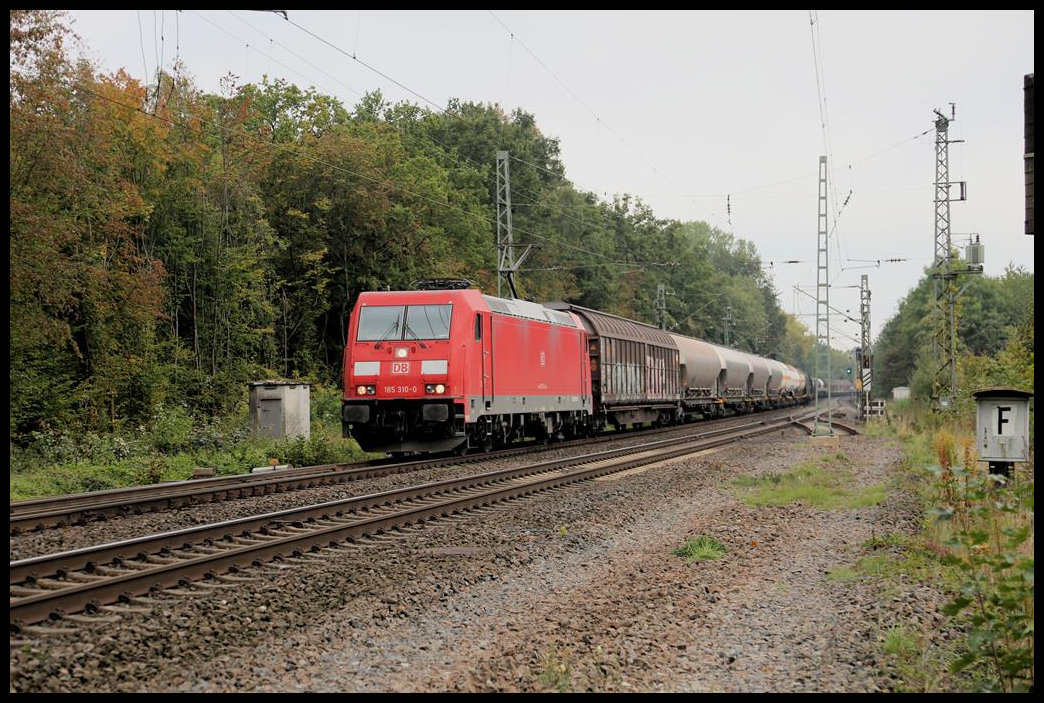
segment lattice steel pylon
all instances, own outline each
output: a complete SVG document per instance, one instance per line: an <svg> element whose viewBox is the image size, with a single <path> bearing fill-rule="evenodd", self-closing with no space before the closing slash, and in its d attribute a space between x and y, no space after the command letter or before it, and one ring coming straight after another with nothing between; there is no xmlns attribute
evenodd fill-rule
<svg viewBox="0 0 1044 703"><path fill-rule="evenodd" d="M658 284L655 302L655 306L657 319L657 326L662 330L667 330L667 309L666 302L667 290L665 284Z"/></svg>
<svg viewBox="0 0 1044 703"><path fill-rule="evenodd" d="M827 156L821 155L819 161L818 226L817 246L816 303L816 324L817 350L815 356L815 371L816 379L823 379L826 390L826 423L824 428L817 422L815 426L814 435L833 435L831 412L830 364L829 275L827 189ZM819 418L820 406L820 390L818 381L814 381L816 418ZM820 356L825 356L825 379L820 372Z"/></svg>
<svg viewBox="0 0 1044 703"><path fill-rule="evenodd" d="M511 298L518 298L513 276L532 249L532 245L527 245L521 255L516 260L514 249L511 212L509 152L505 150L498 150L497 155L497 238L498 272L497 291L498 297L502 297L503 282L507 283Z"/></svg>
<svg viewBox="0 0 1044 703"><path fill-rule="evenodd" d="M955 106L951 102L951 117L947 118L936 108L936 130L935 227L934 253L932 274L933 282L933 314L932 358L935 369L933 376L930 403L932 409L938 411L953 408L957 390L956 355L957 332L956 311L957 292L955 267L953 257L950 222L950 190L953 183L949 181L948 164L949 143L958 143L964 140L948 140L948 126L955 118ZM966 200L965 183L959 182L961 196L955 200Z"/></svg>

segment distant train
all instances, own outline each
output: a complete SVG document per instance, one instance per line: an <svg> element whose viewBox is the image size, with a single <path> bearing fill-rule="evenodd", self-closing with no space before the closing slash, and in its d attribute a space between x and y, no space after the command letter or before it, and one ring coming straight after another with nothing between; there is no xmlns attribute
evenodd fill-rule
<svg viewBox="0 0 1044 703"><path fill-rule="evenodd" d="M832 396L837 396L842 397L855 395L855 387L853 382L845 379L833 379L827 384L820 383L820 396L828 393Z"/></svg>
<svg viewBox="0 0 1044 703"><path fill-rule="evenodd" d="M565 303L542 304L487 296L474 288L362 293L351 315L343 366L342 435L356 439L363 450L393 454L477 450L487 451L529 437L545 440L589 436L612 427L673 425L690 420L807 403L814 390L811 377L789 364L671 333L637 321Z"/></svg>

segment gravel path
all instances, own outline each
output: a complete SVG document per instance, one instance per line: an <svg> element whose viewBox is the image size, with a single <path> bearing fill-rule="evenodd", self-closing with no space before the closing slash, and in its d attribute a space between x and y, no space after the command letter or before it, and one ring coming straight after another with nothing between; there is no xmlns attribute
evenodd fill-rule
<svg viewBox="0 0 1044 703"><path fill-rule="evenodd" d="M240 582L180 589L73 623L55 625L56 633L11 635L11 691L272 692L485 691L857 692L891 689L878 644L884 628L897 619L925 626L940 624L936 594L912 585L882 604L868 585L828 578L828 571L855 562L859 545L874 536L917 533L920 518L915 502L898 492L876 507L829 511L797 505L751 507L737 500L734 478L780 473L833 452L811 446L799 431L761 438L739 452L727 448L573 486L361 543L247 570ZM861 486L888 483L900 452L884 439L841 437L844 467ZM721 559L690 562L671 553L687 539L704 533L721 541L728 551Z"/></svg>

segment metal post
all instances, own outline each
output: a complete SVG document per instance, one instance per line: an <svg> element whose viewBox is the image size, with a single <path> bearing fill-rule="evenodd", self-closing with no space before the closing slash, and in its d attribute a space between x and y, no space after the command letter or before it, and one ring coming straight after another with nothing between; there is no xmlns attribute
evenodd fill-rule
<svg viewBox="0 0 1044 703"><path fill-rule="evenodd" d="M862 274L860 285L861 339L860 356L859 362L861 387L860 392L860 417L865 418L869 412L869 408L872 395L872 358L870 312L870 291L868 285L868 275Z"/></svg>
<svg viewBox="0 0 1044 703"><path fill-rule="evenodd" d="M666 292L666 286L662 284L658 284L657 289L655 305L658 325L661 330L667 330Z"/></svg>

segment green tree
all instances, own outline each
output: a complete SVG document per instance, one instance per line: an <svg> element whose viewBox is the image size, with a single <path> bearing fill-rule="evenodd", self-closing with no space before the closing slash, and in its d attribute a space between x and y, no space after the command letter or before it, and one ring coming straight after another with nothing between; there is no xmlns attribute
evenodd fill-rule
<svg viewBox="0 0 1044 703"><path fill-rule="evenodd" d="M125 74L97 78L88 63L71 64L64 52L65 31L60 13L49 11L11 11L12 81L10 97L11 265L11 429L15 438L77 417L72 426L111 427L128 418L142 417L161 382L155 346L155 324L162 314L164 266L145 248L143 234L151 209L143 194L149 182L160 175L164 128L136 107L144 102L145 90Z"/></svg>

